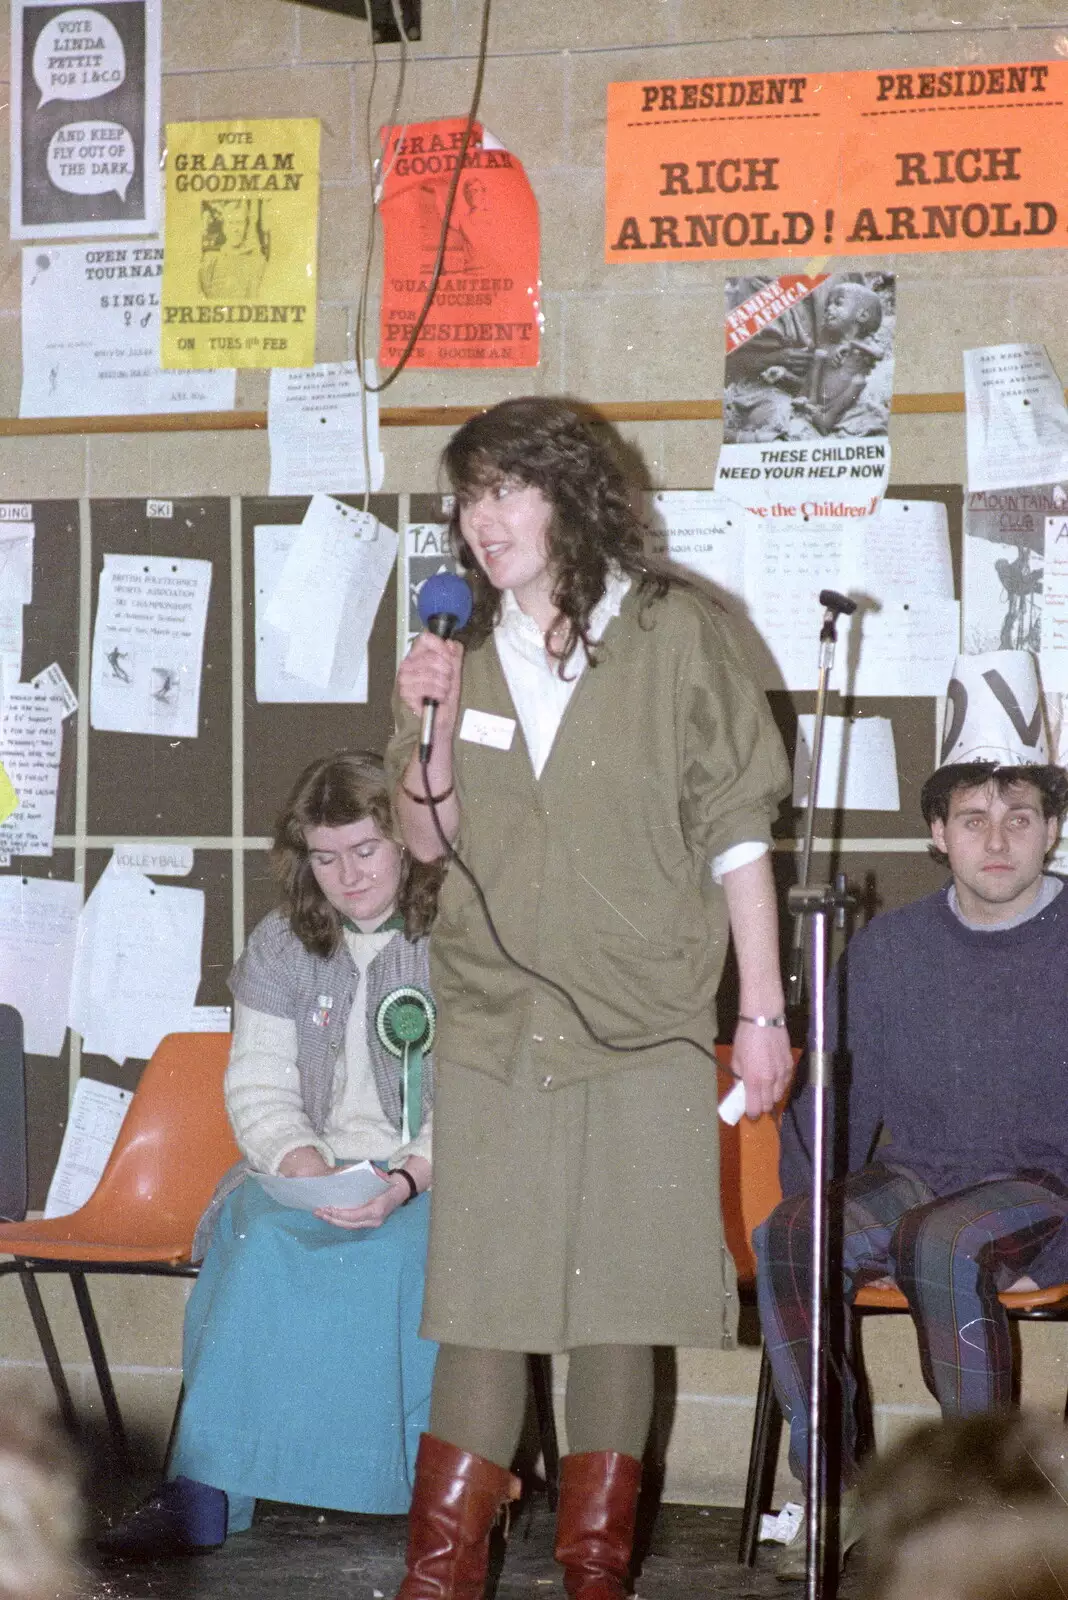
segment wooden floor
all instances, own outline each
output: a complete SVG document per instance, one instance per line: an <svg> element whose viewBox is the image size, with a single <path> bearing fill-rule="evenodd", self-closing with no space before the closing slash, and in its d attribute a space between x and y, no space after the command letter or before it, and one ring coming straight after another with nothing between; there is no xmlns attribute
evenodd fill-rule
<svg viewBox="0 0 1068 1600"><path fill-rule="evenodd" d="M89 1600L293 1600L392 1600L403 1574L406 1519L309 1512L304 1509L264 1503L250 1532L234 1536L218 1551L177 1562L130 1566L88 1560L83 1594ZM640 1600L689 1600L701 1596L789 1600L804 1593L803 1585L778 1583L773 1573L773 1546L761 1549L755 1570L738 1566L735 1556L741 1515L738 1510L668 1505L661 1507L652 1528L636 1586ZM560 1570L552 1560L553 1520L542 1495L533 1495L515 1517L496 1585L497 1600L531 1600L563 1596ZM844 1597L860 1593L849 1573L837 1592Z"/></svg>

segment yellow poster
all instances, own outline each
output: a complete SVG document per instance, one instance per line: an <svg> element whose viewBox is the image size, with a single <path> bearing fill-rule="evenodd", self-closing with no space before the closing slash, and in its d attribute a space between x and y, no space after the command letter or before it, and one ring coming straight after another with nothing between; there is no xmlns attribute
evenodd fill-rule
<svg viewBox="0 0 1068 1600"><path fill-rule="evenodd" d="M317 119L255 120L169 124L166 130L166 222L161 298L161 361L164 368L300 367L314 364L315 344L320 125Z"/></svg>

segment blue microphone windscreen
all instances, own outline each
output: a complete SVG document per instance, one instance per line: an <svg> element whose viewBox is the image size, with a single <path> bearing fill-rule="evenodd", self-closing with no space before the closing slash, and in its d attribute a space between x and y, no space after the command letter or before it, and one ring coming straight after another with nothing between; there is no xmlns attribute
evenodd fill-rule
<svg viewBox="0 0 1068 1600"><path fill-rule="evenodd" d="M433 575L425 581L419 592L418 609L421 621L427 625L432 617L442 615L454 617L456 630L462 629L470 619L473 607L473 597L468 582L456 573L442 572Z"/></svg>

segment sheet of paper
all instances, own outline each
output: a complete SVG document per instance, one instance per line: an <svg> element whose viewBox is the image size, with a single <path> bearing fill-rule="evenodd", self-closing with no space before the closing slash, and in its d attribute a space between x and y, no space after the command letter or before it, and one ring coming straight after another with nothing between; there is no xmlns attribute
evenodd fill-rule
<svg viewBox="0 0 1068 1600"><path fill-rule="evenodd" d="M278 587L287 558L300 532L299 525L262 525L254 529L255 626L256 630L256 698L259 703L366 703L368 696L368 671L366 650L359 656L350 682L320 686L287 671L285 665L291 635L266 621L266 606Z"/></svg>
<svg viewBox="0 0 1068 1600"><path fill-rule="evenodd" d="M821 589L837 586L843 563L844 537L840 520L779 523L753 520L747 533L745 551L745 595L753 625L763 643L765 653L758 664L764 688L815 689L819 666L818 634L823 611L818 599Z"/></svg>
<svg viewBox="0 0 1068 1600"><path fill-rule="evenodd" d="M227 1033L231 1031L231 1008L227 1006L216 1006L194 1006L186 1032L222 1032Z"/></svg>
<svg viewBox="0 0 1068 1600"><path fill-rule="evenodd" d="M194 861L194 852L192 846L180 844L169 844L119 843L114 848L111 864L116 871L134 871L147 875L185 877L191 872Z"/></svg>
<svg viewBox="0 0 1068 1600"><path fill-rule="evenodd" d="M356 362L322 363L306 368L272 367L269 380L268 425L270 451L269 494L357 493L380 488L384 477L384 458L379 446L378 393L366 389L362 399ZM364 455L364 419L372 480L368 486ZM366 382L376 383L374 362L365 365Z"/></svg>
<svg viewBox="0 0 1068 1600"><path fill-rule="evenodd" d="M108 1055L120 1065L127 1058L148 1059L165 1033L188 1030L200 980L204 909L204 891L156 884L136 871L118 869L110 862L86 903L79 921L78 948L71 990L70 1024L82 1035L86 1051Z"/></svg>
<svg viewBox="0 0 1068 1600"><path fill-rule="evenodd" d="M323 689L351 684L363 660L379 603L396 559L398 536L369 513L358 511L329 496L314 495L263 614L267 623L288 635L284 666L287 673Z"/></svg>
<svg viewBox="0 0 1068 1600"><path fill-rule="evenodd" d="M164 250L158 239L111 245L104 251L98 245L28 246L22 252L22 383L19 413L22 418L231 410L235 403L236 375L234 368L200 371L164 371L160 363L160 281Z"/></svg>
<svg viewBox="0 0 1068 1600"><path fill-rule="evenodd" d="M33 567L35 530L33 524L0 524L0 594L18 600L21 605L31 604L33 597Z"/></svg>
<svg viewBox="0 0 1068 1600"><path fill-rule="evenodd" d="M23 1018L26 1053L54 1057L61 1053L65 1035L82 891L80 884L17 874L0 876L0 1001L16 1006Z"/></svg>
<svg viewBox="0 0 1068 1600"><path fill-rule="evenodd" d="M46 1218L68 1215L80 1208L95 1190L117 1138L133 1095L131 1091L87 1078L78 1078L72 1099L60 1152L47 1195L44 1212Z"/></svg>
<svg viewBox="0 0 1068 1600"><path fill-rule="evenodd" d="M945 692L959 648L959 603L951 600L916 596L908 600L890 596L878 610L861 604L853 617L843 621L831 685L841 692L878 696L932 696Z"/></svg>
<svg viewBox="0 0 1068 1600"><path fill-rule="evenodd" d="M0 823L6 821L18 807L19 798L4 767L0 763Z"/></svg>
<svg viewBox="0 0 1068 1600"><path fill-rule="evenodd" d="M1068 413L1061 384L1043 345L1013 343L964 351L964 366L967 431L968 489L974 491L1046 484L1068 477Z"/></svg>
<svg viewBox="0 0 1068 1600"><path fill-rule="evenodd" d="M37 4L32 0L11 0L10 132L11 136L10 237L36 239L151 234L158 227L162 0L126 0L101 7Z"/></svg>
<svg viewBox="0 0 1068 1600"><path fill-rule="evenodd" d="M312 1178L287 1178L257 1173L253 1175L271 1198L281 1205L305 1211L313 1211L326 1206L350 1208L358 1206L380 1194L388 1187L388 1183L368 1161L322 1177Z"/></svg>
<svg viewBox="0 0 1068 1600"><path fill-rule="evenodd" d="M846 718L828 716L825 720L816 807L825 809L900 811L900 794L892 722L886 717ZM804 713L798 719L793 778L793 805L805 807L810 774L815 717Z"/></svg>
<svg viewBox="0 0 1068 1600"><path fill-rule="evenodd" d="M1068 692L1068 516L1056 516L1045 519L1044 581L1043 607L1041 617L1041 656L1040 669L1043 688L1048 691Z"/></svg>
<svg viewBox="0 0 1068 1600"><path fill-rule="evenodd" d="M745 532L750 519L742 507L714 492L706 491L659 491L650 496L646 507L649 552L685 569L689 573L705 580L728 609L737 610L742 602L745 583Z"/></svg>
<svg viewBox="0 0 1068 1600"><path fill-rule="evenodd" d="M879 600L897 595L912 595L915 591L918 573L922 575L925 592L932 598L954 599L953 574L946 505L937 501L884 499L873 516L843 524L844 550L842 585L848 593L859 592Z"/></svg>
<svg viewBox="0 0 1068 1600"><path fill-rule="evenodd" d="M52 663L36 675L31 681L34 687L48 691L59 704L63 719L75 712L78 706L77 699L70 684L58 663Z"/></svg>
<svg viewBox="0 0 1068 1600"><path fill-rule="evenodd" d="M197 736L204 634L212 571L210 561L173 557L106 554L100 580L91 665L91 724L94 729L180 737Z"/></svg>
<svg viewBox="0 0 1068 1600"><path fill-rule="evenodd" d="M1001 649L1040 651L1046 518L1068 513L1068 485L1052 483L1036 486L1015 486L1006 490L969 493L964 496L962 639L965 653L980 654Z"/></svg>
<svg viewBox="0 0 1068 1600"><path fill-rule="evenodd" d="M19 806L0 827L0 851L11 856L52 856L56 805L62 746L62 713L50 690L19 683L6 691L0 711L0 760L19 798Z"/></svg>

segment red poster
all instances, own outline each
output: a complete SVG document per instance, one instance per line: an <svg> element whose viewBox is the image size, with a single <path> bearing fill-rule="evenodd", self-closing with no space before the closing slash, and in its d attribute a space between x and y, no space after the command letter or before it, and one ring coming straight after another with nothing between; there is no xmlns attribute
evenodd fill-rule
<svg viewBox="0 0 1068 1600"><path fill-rule="evenodd" d="M539 227L536 199L519 161L475 123L449 219L441 274L428 314L408 364L415 368L532 367L538 365L540 320ZM381 306L380 361L384 369L394 366L401 356L429 290L444 223L448 194L463 140L465 118L452 118L383 129L384 179L381 209L385 238L385 259Z"/></svg>

